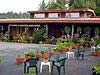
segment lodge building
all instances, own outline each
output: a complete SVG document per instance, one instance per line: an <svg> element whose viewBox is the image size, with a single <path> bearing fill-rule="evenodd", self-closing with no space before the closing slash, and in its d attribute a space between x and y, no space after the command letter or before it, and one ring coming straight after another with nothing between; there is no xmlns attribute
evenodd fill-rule
<svg viewBox="0 0 100 75"><path fill-rule="evenodd" d="M91 9L70 9L66 10L53 10L37 11L28 11L28 12L30 15L30 19L0 19L0 36L4 35L5 33L9 32L9 36L11 36L12 37L17 35L18 34L22 34L23 32L27 32L28 36L32 36L34 33L34 31L40 28L45 28L48 33L49 36L53 36L57 38L61 37L63 35L67 35L67 33L70 37L74 38L72 37L79 37L84 35L88 35L90 37L100 37L100 17L95 15L94 11ZM76 34L79 34L79 36L76 36Z"/></svg>

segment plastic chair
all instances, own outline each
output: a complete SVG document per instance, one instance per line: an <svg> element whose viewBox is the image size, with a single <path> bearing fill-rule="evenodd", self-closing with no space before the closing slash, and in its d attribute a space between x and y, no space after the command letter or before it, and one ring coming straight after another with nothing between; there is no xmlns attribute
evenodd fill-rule
<svg viewBox="0 0 100 75"><path fill-rule="evenodd" d="M60 75L60 71L61 67L63 67L64 73L65 75L65 64L66 58L62 58L64 59L60 59L59 61L52 60L52 64L51 75L52 75L53 71L53 66L56 66L58 71L58 75Z"/></svg>
<svg viewBox="0 0 100 75"><path fill-rule="evenodd" d="M50 62L41 62L40 71L41 74L42 72L43 65L45 65L49 66L49 73L51 73L51 69Z"/></svg>
<svg viewBox="0 0 100 75"><path fill-rule="evenodd" d="M66 52L66 55L68 58L69 59L71 55L74 59L74 52Z"/></svg>
<svg viewBox="0 0 100 75"><path fill-rule="evenodd" d="M26 73L26 70L28 74L29 72L29 68L34 67L35 67L36 71L36 75L38 75L37 64L38 59L35 58L31 59L24 61L24 73Z"/></svg>
<svg viewBox="0 0 100 75"><path fill-rule="evenodd" d="M86 51L82 48L78 48L80 49L76 49L75 52L75 56L79 59L81 57L83 61L84 57L84 52Z"/></svg>

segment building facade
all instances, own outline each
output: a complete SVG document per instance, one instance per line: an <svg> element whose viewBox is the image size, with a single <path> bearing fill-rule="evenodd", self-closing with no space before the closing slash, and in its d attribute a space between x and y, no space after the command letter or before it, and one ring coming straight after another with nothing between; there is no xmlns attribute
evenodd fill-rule
<svg viewBox="0 0 100 75"><path fill-rule="evenodd" d="M36 29L37 30L41 28L45 28L48 33L49 36L53 36L57 38L61 37L63 35L67 35L73 38L74 37L79 37L87 35L87 36L92 37L100 37L100 19L98 15L97 17L92 9L77 9L71 10L67 9L69 10L53 10L37 11L28 11L28 12L30 15L30 19L0 19L0 34L1 36L8 32L9 32L9 36L13 37L16 36L17 36L17 34L27 33L27 36L33 36Z"/></svg>

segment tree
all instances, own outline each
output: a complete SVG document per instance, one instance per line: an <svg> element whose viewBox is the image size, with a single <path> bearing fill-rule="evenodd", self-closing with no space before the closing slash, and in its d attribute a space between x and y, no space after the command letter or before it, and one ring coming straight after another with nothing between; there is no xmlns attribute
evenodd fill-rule
<svg viewBox="0 0 100 75"><path fill-rule="evenodd" d="M96 8L96 3L94 1L90 0L91 1L86 1L85 4L85 8L97 9Z"/></svg>
<svg viewBox="0 0 100 75"><path fill-rule="evenodd" d="M60 10L65 9L65 0L60 0L55 4L57 5L57 9L62 9Z"/></svg>
<svg viewBox="0 0 100 75"><path fill-rule="evenodd" d="M29 14L25 13L20 13L22 12L18 13L9 12L5 13L0 13L0 19L13 18L29 18Z"/></svg>
<svg viewBox="0 0 100 75"><path fill-rule="evenodd" d="M53 10L61 10L65 9L65 4L69 3L68 2L64 0L57 0L57 2L56 2L53 0L49 2L48 5L48 9Z"/></svg>
<svg viewBox="0 0 100 75"><path fill-rule="evenodd" d="M96 15L99 16L100 16L100 7L97 7L95 10Z"/></svg>
<svg viewBox="0 0 100 75"><path fill-rule="evenodd" d="M94 3L98 6L96 7L100 7L100 0L92 0L94 2L96 2Z"/></svg>
<svg viewBox="0 0 100 75"><path fill-rule="evenodd" d="M69 6L71 6L74 2L74 0L69 0Z"/></svg>
<svg viewBox="0 0 100 75"><path fill-rule="evenodd" d="M100 15L100 0L93 0L96 4L97 7L96 7L95 11L96 15Z"/></svg>
<svg viewBox="0 0 100 75"><path fill-rule="evenodd" d="M76 8L87 8L96 9L96 5L94 1L90 0L78 0L74 1L74 2L71 7L71 8L75 9Z"/></svg>
<svg viewBox="0 0 100 75"><path fill-rule="evenodd" d="M45 1L43 0L41 4L40 2L40 6L39 10L46 10L46 6L47 8Z"/></svg>
<svg viewBox="0 0 100 75"><path fill-rule="evenodd" d="M41 4L40 5L40 6L39 10L60 10L65 9L65 4L68 2L64 0L57 0L56 2L53 0L49 1L47 5L46 4L44 1L45 0L43 0Z"/></svg>
<svg viewBox="0 0 100 75"><path fill-rule="evenodd" d="M53 10L57 9L57 5L56 2L55 2L52 0L51 2L49 1L47 5L47 9L49 10Z"/></svg>
<svg viewBox="0 0 100 75"><path fill-rule="evenodd" d="M71 6L70 8L73 9L80 8L84 8L85 6L85 2L84 4L83 0L78 0L74 1L74 2Z"/></svg>

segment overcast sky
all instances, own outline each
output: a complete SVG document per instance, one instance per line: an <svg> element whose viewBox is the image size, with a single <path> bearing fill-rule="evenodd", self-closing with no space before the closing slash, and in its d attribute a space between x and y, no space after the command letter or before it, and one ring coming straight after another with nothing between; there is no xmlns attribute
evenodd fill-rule
<svg viewBox="0 0 100 75"><path fill-rule="evenodd" d="M39 8L39 5L42 0L0 0L0 13L5 12L11 11L16 12L25 12L29 11L36 10ZM49 0L45 0L46 2Z"/></svg>

